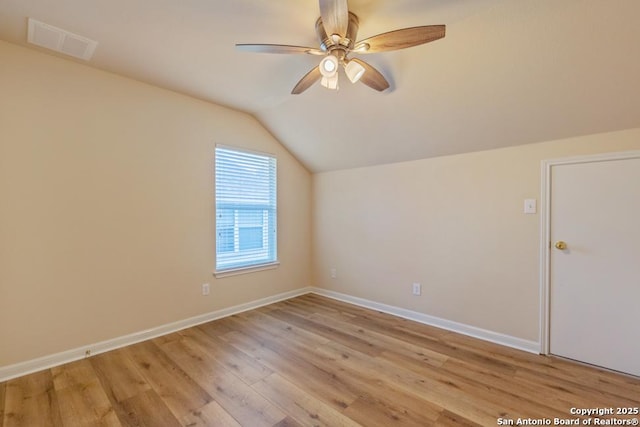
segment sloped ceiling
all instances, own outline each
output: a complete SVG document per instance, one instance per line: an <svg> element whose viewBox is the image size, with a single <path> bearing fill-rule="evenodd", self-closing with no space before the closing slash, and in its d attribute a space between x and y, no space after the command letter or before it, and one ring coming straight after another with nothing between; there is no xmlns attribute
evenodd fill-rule
<svg viewBox="0 0 640 427"><path fill-rule="evenodd" d="M313 25L319 14L316 0L27 0L0 0L0 39L26 46L28 16L100 42L89 65L253 114L261 123L313 172L365 166L537 142L578 135L640 127L640 0L349 0L349 8L360 17L359 39L394 29L420 25L447 24L447 36L440 41L400 51L368 55L364 59L379 69L391 83L391 88L381 94L361 84L352 85L343 77L339 92L326 90L317 84L298 97L289 94L296 82L320 60L312 55L273 55L236 52L234 43L274 43L317 46Z"/></svg>

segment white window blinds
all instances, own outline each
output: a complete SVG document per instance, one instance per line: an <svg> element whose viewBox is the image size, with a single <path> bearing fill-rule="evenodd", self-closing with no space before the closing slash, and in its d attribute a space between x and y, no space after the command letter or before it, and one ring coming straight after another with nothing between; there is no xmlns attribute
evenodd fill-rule
<svg viewBox="0 0 640 427"><path fill-rule="evenodd" d="M277 261L276 224L277 213L276 198L276 158L269 155L259 154L218 146L215 151L216 236L216 271L221 271L269 264Z"/></svg>

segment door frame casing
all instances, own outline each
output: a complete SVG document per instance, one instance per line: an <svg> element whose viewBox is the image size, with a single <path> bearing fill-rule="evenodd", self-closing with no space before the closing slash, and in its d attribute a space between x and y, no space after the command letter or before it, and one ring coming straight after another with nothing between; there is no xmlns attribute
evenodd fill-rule
<svg viewBox="0 0 640 427"><path fill-rule="evenodd" d="M550 268L551 246L551 188L552 180L551 173L554 166L633 159L640 159L640 151L624 151L571 157L545 160L541 161L541 175L540 240L540 329L539 333L540 349L540 354L550 355Z"/></svg>

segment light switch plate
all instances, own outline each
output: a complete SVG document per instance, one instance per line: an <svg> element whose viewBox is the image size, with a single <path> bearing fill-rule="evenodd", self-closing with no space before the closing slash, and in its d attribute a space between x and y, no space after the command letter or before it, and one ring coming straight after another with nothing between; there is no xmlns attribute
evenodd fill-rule
<svg viewBox="0 0 640 427"><path fill-rule="evenodd" d="M527 214L536 214L537 212L537 203L536 199L525 199L524 204L524 213Z"/></svg>

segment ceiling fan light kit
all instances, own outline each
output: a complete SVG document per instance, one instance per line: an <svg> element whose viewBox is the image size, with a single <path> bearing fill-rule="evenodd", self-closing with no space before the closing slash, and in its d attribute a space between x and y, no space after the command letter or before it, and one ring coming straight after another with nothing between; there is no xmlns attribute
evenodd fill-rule
<svg viewBox="0 0 640 427"><path fill-rule="evenodd" d="M360 79L365 72L366 71L364 67L355 61L349 61L345 67L345 72L347 76L352 83L355 83L360 80Z"/></svg>
<svg viewBox="0 0 640 427"><path fill-rule="evenodd" d="M337 74L332 77L325 77L323 76L321 80L321 85L326 88L329 89L334 90L338 90L339 86L338 85L338 76Z"/></svg>
<svg viewBox="0 0 640 427"><path fill-rule="evenodd" d="M319 66L320 72L322 76L321 83L322 86L328 89L334 90L338 90L338 76L339 62L338 58L332 55L326 55L321 61Z"/></svg>
<svg viewBox="0 0 640 427"><path fill-rule="evenodd" d="M322 86L334 90L338 89L338 71L341 64L350 82L355 83L359 81L378 91L383 91L389 88L389 83L381 73L369 64L357 58L347 58L351 54L367 54L402 49L415 46L437 40L445 36L445 25L435 25L406 28L381 34L356 42L359 20L355 14L349 11L347 0L319 0L320 16L317 20L315 28L320 44L320 48L267 44L236 44L239 50L264 53L299 53L324 56L319 65L307 73L294 87L291 94L300 94L319 80Z"/></svg>
<svg viewBox="0 0 640 427"><path fill-rule="evenodd" d="M337 74L339 62L337 58L333 55L329 55L321 60L320 65L320 71L323 76L328 78L332 77Z"/></svg>

